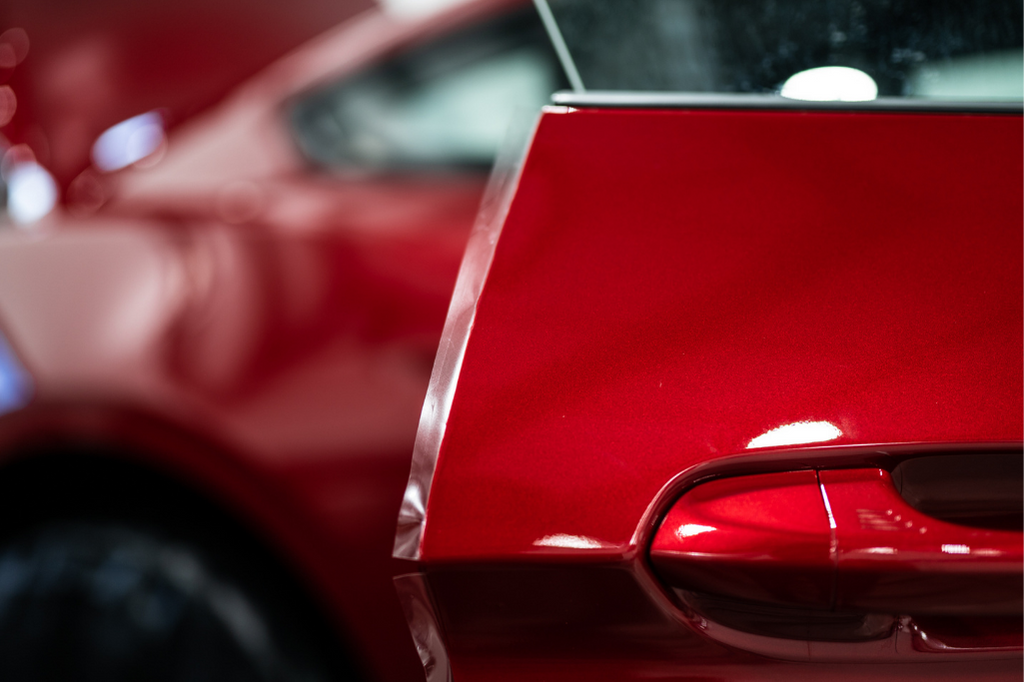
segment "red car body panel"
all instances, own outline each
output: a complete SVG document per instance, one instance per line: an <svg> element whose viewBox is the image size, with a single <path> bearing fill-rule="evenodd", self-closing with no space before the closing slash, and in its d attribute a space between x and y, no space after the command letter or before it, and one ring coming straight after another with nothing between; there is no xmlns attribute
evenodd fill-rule
<svg viewBox="0 0 1024 682"><path fill-rule="evenodd" d="M899 613L1012 615L1024 600L1019 573L1024 556L1020 532L953 523L930 517L906 503L889 472L877 467L818 471L802 470L715 479L688 490L667 512L651 544L651 564L667 584L682 589L770 604ZM958 482L960 489L970 486L962 477Z"/></svg>
<svg viewBox="0 0 1024 682"><path fill-rule="evenodd" d="M1022 431L1021 185L1020 118L1008 116L743 112L582 111L545 113L536 134L482 291L438 459L421 549L425 561L500 559L552 551L537 542L559 533L590 539L586 555L624 556L636 549L637 525L663 485L688 468L746 450L754 439L785 424L824 421L842 431L829 445L1017 441Z"/></svg>
<svg viewBox="0 0 1024 682"><path fill-rule="evenodd" d="M651 545L651 560L659 574L671 585L686 585L692 589L770 603L830 607L835 583L831 532L828 514L821 495L818 477L812 469L716 479L690 490L678 500L666 514Z"/></svg>
<svg viewBox="0 0 1024 682"><path fill-rule="evenodd" d="M1020 610L1022 600L1020 567L1024 560L1019 531L974 528L938 521L918 512L905 503L894 486L888 472L877 468L819 472L822 485L836 512L837 580L834 597L838 608L878 609L893 608L920 614L982 611L994 615L1012 615ZM868 510L894 510L891 519L864 512Z"/></svg>
<svg viewBox="0 0 1024 682"><path fill-rule="evenodd" d="M922 650L924 626L903 620L887 639L853 645L775 639L718 630L678 610L648 566L645 554L657 523L679 493L707 477L794 469L865 467L919 453L1018 448L1022 429L1021 116L938 112L602 109L550 107L541 118L504 213L482 223L464 262L424 411L395 554L421 561L456 679L609 679L704 676L710 679L930 678L1019 679L1019 624L1011 648L970 664ZM1008 551L1020 553L1020 533L1010 533ZM916 666L884 662L918 654Z"/></svg>

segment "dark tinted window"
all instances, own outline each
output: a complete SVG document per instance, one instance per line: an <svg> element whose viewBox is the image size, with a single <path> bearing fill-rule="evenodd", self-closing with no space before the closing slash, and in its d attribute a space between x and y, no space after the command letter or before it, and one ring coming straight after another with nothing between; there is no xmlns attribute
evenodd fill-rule
<svg viewBox="0 0 1024 682"><path fill-rule="evenodd" d="M562 72L535 10L529 8L427 45L408 50L359 74L306 95L291 105L290 116L293 133L306 157L322 166L373 170L432 167L487 167L492 163L515 109L539 110L553 91L564 87Z"/></svg>
<svg viewBox="0 0 1024 682"><path fill-rule="evenodd" d="M1024 89L1024 54L1022 50L1022 3L1016 0L711 0L547 0L587 89L763 93L780 92L793 76L809 70L837 66L857 70L873 79L879 96L986 99L1019 99Z"/></svg>

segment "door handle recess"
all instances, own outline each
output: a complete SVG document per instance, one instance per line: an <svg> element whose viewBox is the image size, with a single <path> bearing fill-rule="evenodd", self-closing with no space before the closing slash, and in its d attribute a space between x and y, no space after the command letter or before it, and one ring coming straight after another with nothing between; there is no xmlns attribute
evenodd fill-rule
<svg viewBox="0 0 1024 682"><path fill-rule="evenodd" d="M835 558L832 551L832 534L815 471L807 470L719 479L699 485L683 495L669 511L652 542L651 559L657 573L670 585L709 594L768 603L828 608L832 601Z"/></svg>
<svg viewBox="0 0 1024 682"><path fill-rule="evenodd" d="M836 529L837 553L836 609L844 608L916 614L967 615L1021 615L1024 587L1022 533L971 527L938 520L914 509L899 495L888 472L881 469L826 470L819 473L823 494L831 510Z"/></svg>
<svg viewBox="0 0 1024 682"><path fill-rule="evenodd" d="M701 597L689 603L732 601L722 613L759 612L758 622L768 622L765 607L779 606L777 622L788 621L791 633L795 622L809 622L821 614L889 614L895 624L897 616L985 617L1018 616L1022 613L1024 548L1020 531L969 526L944 521L918 511L900 496L888 471L876 468L785 472L718 479L696 486L681 497L667 513L653 540L649 556L656 573L678 593ZM858 626L865 638L884 636L885 624L867 627L866 620ZM834 641L844 640L833 631L829 636Z"/></svg>

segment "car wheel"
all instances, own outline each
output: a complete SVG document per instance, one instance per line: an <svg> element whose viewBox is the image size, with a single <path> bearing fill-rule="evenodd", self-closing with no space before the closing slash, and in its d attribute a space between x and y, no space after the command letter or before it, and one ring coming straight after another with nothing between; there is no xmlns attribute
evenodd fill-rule
<svg viewBox="0 0 1024 682"><path fill-rule="evenodd" d="M157 532L104 522L52 522L11 539L0 550L0 679L19 681L79 680L176 682L231 681L317 681L329 678L314 661L291 649L272 626L272 615L232 577L215 572L201 550L180 541L163 538Z"/></svg>

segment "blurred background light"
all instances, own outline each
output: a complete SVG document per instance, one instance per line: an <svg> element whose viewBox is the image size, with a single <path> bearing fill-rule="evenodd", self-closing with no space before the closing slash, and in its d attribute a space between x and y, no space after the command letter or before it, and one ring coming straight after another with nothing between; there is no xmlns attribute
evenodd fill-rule
<svg viewBox="0 0 1024 682"><path fill-rule="evenodd" d="M29 46L29 39L26 31L21 28L11 28L4 31L0 36L0 68L7 69L12 69L23 61L28 54Z"/></svg>
<svg viewBox="0 0 1024 682"><path fill-rule="evenodd" d="M5 179L7 183L8 199L7 208L10 218L19 225L28 225L37 221L49 213L55 207L58 197L58 189L53 177L47 170L34 161L24 161L14 165L7 171Z"/></svg>
<svg viewBox="0 0 1024 682"><path fill-rule="evenodd" d="M874 80L866 73L854 68L838 66L826 66L801 71L788 78L779 93L786 98L808 101L869 101L877 98L878 88Z"/></svg>
<svg viewBox="0 0 1024 682"><path fill-rule="evenodd" d="M98 137L92 148L92 159L97 167L105 171L114 171L128 166L145 158L159 149L164 141L164 126L162 117L158 112L152 111L128 119L109 128Z"/></svg>
<svg viewBox="0 0 1024 682"><path fill-rule="evenodd" d="M17 104L17 98L12 88L8 85L4 85L0 87L0 126L5 126L10 122L16 112Z"/></svg>

